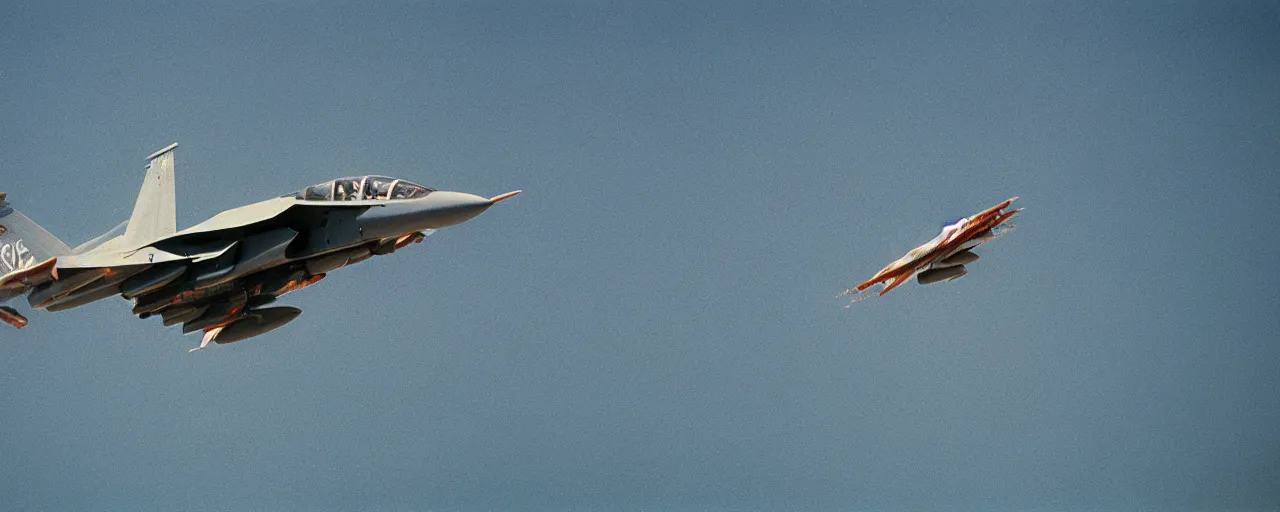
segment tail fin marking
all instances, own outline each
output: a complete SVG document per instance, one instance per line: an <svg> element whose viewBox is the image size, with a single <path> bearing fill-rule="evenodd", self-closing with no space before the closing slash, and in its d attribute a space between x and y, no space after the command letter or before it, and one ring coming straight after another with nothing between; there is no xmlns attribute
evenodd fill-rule
<svg viewBox="0 0 1280 512"><path fill-rule="evenodd" d="M0 199L0 275L28 268L48 259L69 254L71 250L67 245L21 213L10 204Z"/></svg>

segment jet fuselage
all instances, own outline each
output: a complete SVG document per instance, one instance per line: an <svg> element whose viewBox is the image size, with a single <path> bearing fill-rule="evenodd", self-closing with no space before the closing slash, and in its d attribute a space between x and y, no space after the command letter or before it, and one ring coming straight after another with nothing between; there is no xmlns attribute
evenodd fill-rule
<svg viewBox="0 0 1280 512"><path fill-rule="evenodd" d="M466 193L435 190L403 180L378 176L343 178L308 187L302 191L226 211L180 232L162 217L172 213L172 146L149 157L148 176L131 221L73 250L64 247L45 262L2 276L0 291L12 296L28 292L30 306L58 312L117 295L134 301L133 313L144 319L159 314L166 326L182 324L184 332L205 331L201 349L211 341L230 343L268 332L296 318L301 311L290 307L264 308L278 297L320 281L328 272L420 242L432 231L466 222L520 191L489 198ZM3 320L20 327L27 321L10 308L5 308Z"/></svg>

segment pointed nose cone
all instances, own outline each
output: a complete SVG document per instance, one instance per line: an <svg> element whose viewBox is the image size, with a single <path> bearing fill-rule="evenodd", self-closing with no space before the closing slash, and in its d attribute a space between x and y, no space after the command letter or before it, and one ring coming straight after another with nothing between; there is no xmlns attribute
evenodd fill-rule
<svg viewBox="0 0 1280 512"><path fill-rule="evenodd" d="M434 191L421 198L388 202L383 206L371 208L359 217L363 239L391 237L426 229L436 229L456 225L472 219L479 215L495 204L492 200L472 194L447 191Z"/></svg>
<svg viewBox="0 0 1280 512"><path fill-rule="evenodd" d="M426 201L430 203L428 207L434 214L437 220L443 224L439 226L430 226L431 228L455 225L472 219L481 214L494 204L489 199L468 193L441 191L437 191L428 195Z"/></svg>

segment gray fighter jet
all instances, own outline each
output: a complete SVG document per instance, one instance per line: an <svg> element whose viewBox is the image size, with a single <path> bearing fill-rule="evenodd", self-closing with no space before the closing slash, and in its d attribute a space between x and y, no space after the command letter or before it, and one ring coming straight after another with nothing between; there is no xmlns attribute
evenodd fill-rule
<svg viewBox="0 0 1280 512"><path fill-rule="evenodd" d="M280 296L316 283L331 271L420 242L434 230L468 221L497 203L521 193L516 191L489 198L464 193L439 191L404 180L379 176L345 177L309 187L297 192L226 211L180 232L176 228L174 144L148 157L145 179L130 219L113 230L72 249L13 208L0 192L0 304L25 294L32 308L62 311L117 295L134 302L133 313L141 318L159 316L165 326L182 325L183 333L204 332L198 351L213 342L220 344L236 342L271 331L295 319L302 311L290 306L268 306ZM0 306L0 319L21 329L28 320L11 307Z"/></svg>

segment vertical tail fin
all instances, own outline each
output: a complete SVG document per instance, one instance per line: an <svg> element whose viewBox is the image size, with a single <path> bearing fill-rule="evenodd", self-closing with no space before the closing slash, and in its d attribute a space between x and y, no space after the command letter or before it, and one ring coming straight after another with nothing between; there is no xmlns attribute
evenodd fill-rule
<svg viewBox="0 0 1280 512"><path fill-rule="evenodd" d="M67 245L18 211L5 201L5 194L0 193L0 275L30 267L54 257L70 254L71 250Z"/></svg>
<svg viewBox="0 0 1280 512"><path fill-rule="evenodd" d="M174 152L177 142L147 157L147 172L124 235L125 245L140 247L176 232L176 209L174 167Z"/></svg>

